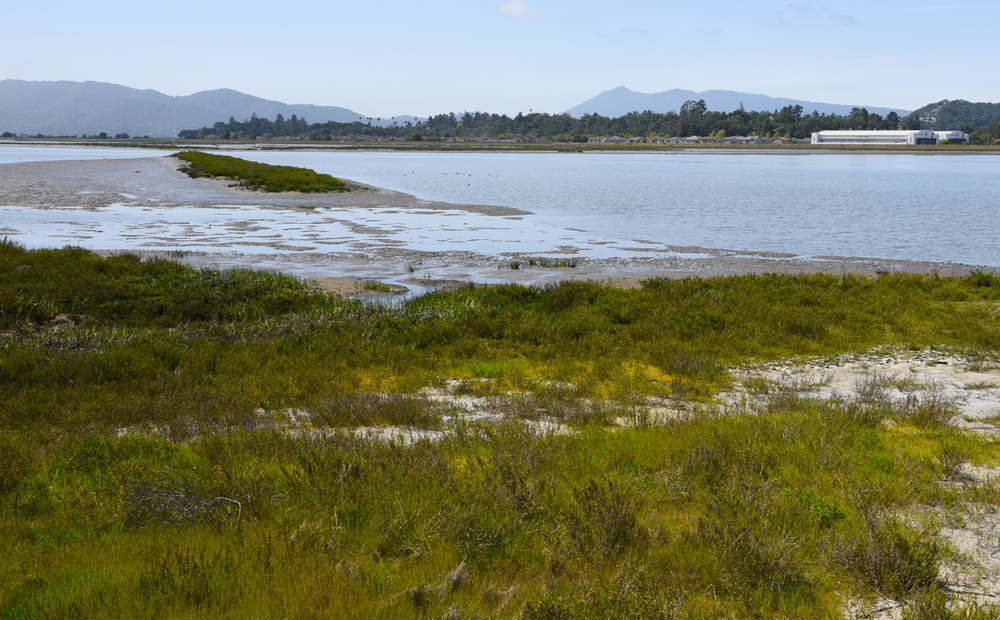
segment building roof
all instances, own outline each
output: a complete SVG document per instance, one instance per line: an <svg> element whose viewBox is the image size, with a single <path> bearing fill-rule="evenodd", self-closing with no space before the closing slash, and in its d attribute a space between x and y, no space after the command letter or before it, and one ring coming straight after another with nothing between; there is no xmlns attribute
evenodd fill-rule
<svg viewBox="0 0 1000 620"><path fill-rule="evenodd" d="M930 130L823 130L825 131L814 132L821 136L828 137L862 136L881 137L903 137L908 136L914 133L925 132L930 133Z"/></svg>

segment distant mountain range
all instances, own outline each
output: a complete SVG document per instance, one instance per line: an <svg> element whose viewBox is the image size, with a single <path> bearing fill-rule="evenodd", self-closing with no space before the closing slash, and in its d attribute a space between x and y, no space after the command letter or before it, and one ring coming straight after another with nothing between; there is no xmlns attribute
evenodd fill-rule
<svg viewBox="0 0 1000 620"><path fill-rule="evenodd" d="M141 90L108 83L92 82L2 80L0 84L0 132L54 135L91 135L103 132L113 135L120 133L158 137L176 137L180 130L210 126L219 121L228 121L230 117L245 121L253 113L273 120L279 113L289 119L293 114L312 122L350 122L368 117L342 107L290 104L268 100L228 89L205 91L186 96L169 96L154 90ZM395 117L400 124L416 119L410 116ZM394 120L382 119L381 124L391 124Z"/></svg>
<svg viewBox="0 0 1000 620"><path fill-rule="evenodd" d="M609 117L619 117L631 112L648 110L659 113L678 112L683 104L689 100L697 101L703 98L709 111L730 111L739 109L741 105L748 111L770 111L789 106L801 105L807 115L815 111L826 114L849 115L853 107L866 107L869 113L876 113L884 116L893 110L902 117L908 115L910 111L901 109L858 105L847 105L813 102L720 90L698 92L676 89L651 94L635 92L622 86L600 94L568 110L569 114L577 118L585 114L598 114Z"/></svg>
<svg viewBox="0 0 1000 620"><path fill-rule="evenodd" d="M228 89L205 91L186 96L170 96L154 90L141 90L114 84L95 82L1 80L0 85L0 132L9 131L16 134L73 135L106 133L110 135L125 133L135 136L174 137L183 129L196 129L234 118L242 122L253 114L273 120L279 113L289 119L293 114L312 123L369 121L365 115L343 107L290 104L269 100ZM800 104L806 114L816 111L827 114L849 115L853 107L866 107L869 112L884 116L893 110L902 117L910 114L909 110L871 106L821 103L720 90L700 92L678 89L651 94L635 92L618 86L566 111L575 117L596 113L608 117L619 117L634 111L677 112L686 101L704 99L710 111L731 111L743 106L746 110L767 111ZM922 107L916 114L925 118L924 128L955 129L964 124L980 127L1000 119L1000 104L945 100ZM392 118L372 119L372 124L387 125L425 120L412 116L399 116Z"/></svg>

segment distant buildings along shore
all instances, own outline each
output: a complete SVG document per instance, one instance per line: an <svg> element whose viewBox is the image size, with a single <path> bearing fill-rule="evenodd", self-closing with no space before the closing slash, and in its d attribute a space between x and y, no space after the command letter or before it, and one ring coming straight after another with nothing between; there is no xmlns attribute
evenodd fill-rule
<svg viewBox="0 0 1000 620"><path fill-rule="evenodd" d="M899 145L903 146L926 145L936 145L944 142L953 143L961 143L969 140L969 134L959 131L905 130L832 130L812 133L811 143L815 145L833 145L884 146Z"/></svg>

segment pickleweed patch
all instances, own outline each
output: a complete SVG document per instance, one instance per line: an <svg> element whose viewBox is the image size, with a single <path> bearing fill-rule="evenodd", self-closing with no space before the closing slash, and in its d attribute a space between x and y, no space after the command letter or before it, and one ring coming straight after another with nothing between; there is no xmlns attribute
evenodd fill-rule
<svg viewBox="0 0 1000 620"><path fill-rule="evenodd" d="M174 154L177 158L187 162L180 170L193 178L206 177L231 179L237 187L264 192L302 192L313 193L346 191L350 189L344 182L329 175L298 167L265 164L233 157L194 151L185 151Z"/></svg>

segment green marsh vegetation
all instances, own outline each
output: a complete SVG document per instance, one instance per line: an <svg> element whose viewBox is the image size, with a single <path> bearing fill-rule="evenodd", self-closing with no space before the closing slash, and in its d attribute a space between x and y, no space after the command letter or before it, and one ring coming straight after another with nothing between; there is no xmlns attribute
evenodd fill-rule
<svg viewBox="0 0 1000 620"><path fill-rule="evenodd" d="M621 290L586 281L540 287L488 286L432 293L394 305L374 305L327 296L295 278L259 272L194 270L172 262L125 255L103 258L79 249L28 251L7 240L0 244L0 480L0 618L134 616L480 618L836 618L844 598L894 596L915 601L919 610L941 608L936 566L953 552L934 538L935 525L900 516L971 502L1000 505L1000 486L941 485L965 461L995 465L996 444L948 426L949 405L938 401L890 403L877 380L850 399L818 402L794 390L761 384L763 407L720 414L696 406L733 382L726 369L749 362L866 350L879 345L956 347L993 364L1000 349L1000 279L984 273L956 279L891 273L879 277L778 275L647 281L639 289ZM488 397L507 419L487 422L456 421L454 409L417 391L457 377L461 392ZM654 424L638 411L649 395L689 404L689 416ZM352 428L404 426L439 435L402 441L370 441ZM531 423L540 417L557 420L573 432L544 433ZM628 428L611 426L615 415L637 410Z"/></svg>
<svg viewBox="0 0 1000 620"><path fill-rule="evenodd" d="M519 270L523 266L555 269L568 268L577 268L577 263L576 259L555 258L557 259L542 257L529 257L529 258L511 261L506 266L513 270Z"/></svg>
<svg viewBox="0 0 1000 620"><path fill-rule="evenodd" d="M206 177L228 179L234 181L235 186L250 190L266 192L289 192L322 193L348 191L350 186L335 177L303 168L258 163L234 157L191 151L185 151L173 155L188 163L180 170L193 178Z"/></svg>

